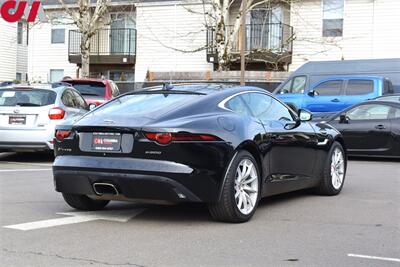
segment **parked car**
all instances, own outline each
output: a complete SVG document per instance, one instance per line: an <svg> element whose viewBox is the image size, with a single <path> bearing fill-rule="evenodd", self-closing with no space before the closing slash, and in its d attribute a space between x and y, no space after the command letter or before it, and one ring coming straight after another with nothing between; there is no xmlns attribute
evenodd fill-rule
<svg viewBox="0 0 400 267"><path fill-rule="evenodd" d="M400 93L396 94L387 95L375 98L374 100L383 101L389 101L400 102Z"/></svg>
<svg viewBox="0 0 400 267"><path fill-rule="evenodd" d="M301 90L303 83L304 85L304 91L310 91L310 87L318 83L323 80L333 76L355 76L359 77L364 76L377 76L384 77L390 80L393 85L393 89L395 93L400 93L400 58L394 58L392 59L379 59L357 60L322 61L311 61L304 64L291 74L286 81L281 84L276 90L276 92L280 91L284 86L289 86L292 82L294 87L289 87L289 90L297 92Z"/></svg>
<svg viewBox="0 0 400 267"><path fill-rule="evenodd" d="M221 85L204 84L157 88L125 94L98 107L70 126L62 125L56 129L55 152L56 156L53 168L55 187L57 191L62 193L65 200L71 207L82 210L94 210L103 208L111 200L126 200L159 201L163 203L192 202L207 203L212 216L217 220L232 222L243 222L249 220L254 213L260 198L285 192L307 188L314 188L323 195L336 195L342 190L346 169L346 155L341 134L329 125L310 123L311 113L302 109L297 114L265 90L253 87L225 87Z"/></svg>
<svg viewBox="0 0 400 267"><path fill-rule="evenodd" d="M349 155L356 156L387 157L395 157L400 158L400 101L392 101L392 99L385 99L393 96L388 96L374 100L361 103L346 109L328 118L326 122L333 126L341 132L344 138L345 145ZM399 99L399 94L396 98Z"/></svg>
<svg viewBox="0 0 400 267"><path fill-rule="evenodd" d="M0 151L45 151L53 149L53 142L55 131L55 126L66 121L76 119L84 114L88 111L88 106L78 91L71 87L59 84L51 85L40 84L32 86L31 85L0 88Z"/></svg>
<svg viewBox="0 0 400 267"><path fill-rule="evenodd" d="M299 108L303 108L315 113L332 112L336 112L363 101L387 94L393 93L393 87L390 81L382 77L372 77L333 76L322 80L306 89L306 76L299 76L288 82L285 85L275 92L278 98L288 104Z"/></svg>
<svg viewBox="0 0 400 267"><path fill-rule="evenodd" d="M73 79L69 77L61 81L67 83L73 86L77 90L81 93L87 103L92 107L98 106L111 99L119 95L120 93L118 87L112 80L87 78L83 79Z"/></svg>

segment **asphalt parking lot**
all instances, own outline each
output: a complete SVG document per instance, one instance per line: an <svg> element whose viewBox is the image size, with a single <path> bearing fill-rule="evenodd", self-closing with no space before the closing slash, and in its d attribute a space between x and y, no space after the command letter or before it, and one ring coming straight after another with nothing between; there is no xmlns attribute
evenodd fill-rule
<svg viewBox="0 0 400 267"><path fill-rule="evenodd" d="M54 191L51 168L52 157L41 154L0 154L0 178L1 266L400 266L400 161L350 160L345 185L341 195L334 197L322 197L303 191L265 199L261 202L253 219L246 224L233 224L217 223L211 220L206 207L199 205L161 206L114 202L101 212L77 212L66 205L60 194Z"/></svg>

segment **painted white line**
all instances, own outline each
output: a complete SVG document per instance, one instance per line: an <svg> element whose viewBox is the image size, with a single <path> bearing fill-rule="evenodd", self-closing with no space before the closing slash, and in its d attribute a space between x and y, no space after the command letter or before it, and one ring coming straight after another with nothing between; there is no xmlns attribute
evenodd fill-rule
<svg viewBox="0 0 400 267"><path fill-rule="evenodd" d="M96 220L95 218L83 217L67 217L65 218L54 219L39 221L33 222L20 224L5 226L3 227L7 228L25 231L45 228L64 225L84 222Z"/></svg>
<svg viewBox="0 0 400 267"><path fill-rule="evenodd" d="M4 170L0 170L0 173L7 172L24 172L39 171L50 171L53 169L6 169Z"/></svg>
<svg viewBox="0 0 400 267"><path fill-rule="evenodd" d="M349 257L353 257L369 259L377 260L388 261L396 262L400 262L400 258L392 258L384 257L372 256L366 255L352 254L348 254Z"/></svg>
<svg viewBox="0 0 400 267"><path fill-rule="evenodd" d="M44 164L46 163L41 164L43 163L34 163L22 162L6 161L0 161L0 163L16 164L23 165L38 166L43 166L47 167L52 165L52 163Z"/></svg>
<svg viewBox="0 0 400 267"><path fill-rule="evenodd" d="M71 217L62 218L45 220L20 224L4 226L2 227L24 231L40 229L58 226L80 223L85 222L98 220L102 220L118 222L126 222L139 214L145 210L143 209L132 209L128 210L110 210L90 212L79 212L59 213L56 214L71 216Z"/></svg>

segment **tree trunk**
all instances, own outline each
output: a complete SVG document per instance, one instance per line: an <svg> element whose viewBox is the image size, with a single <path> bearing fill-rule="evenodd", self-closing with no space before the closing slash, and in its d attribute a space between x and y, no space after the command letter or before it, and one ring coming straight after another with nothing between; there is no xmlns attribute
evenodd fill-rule
<svg viewBox="0 0 400 267"><path fill-rule="evenodd" d="M81 70L81 74L82 78L88 78L90 75L90 38L84 33L82 33L81 46L80 44L81 50L81 59L82 63Z"/></svg>

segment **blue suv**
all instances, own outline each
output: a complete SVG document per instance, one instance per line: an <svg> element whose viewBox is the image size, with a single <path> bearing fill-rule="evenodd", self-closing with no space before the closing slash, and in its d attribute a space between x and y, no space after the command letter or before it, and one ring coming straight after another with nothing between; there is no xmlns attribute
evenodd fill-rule
<svg viewBox="0 0 400 267"><path fill-rule="evenodd" d="M293 107L306 109L312 112L318 113L323 112L336 112L363 101L387 94L393 93L393 87L391 81L383 77L376 76L332 76L323 79L311 85L306 75L300 75L292 78L282 85L277 88L274 92L281 100Z"/></svg>

